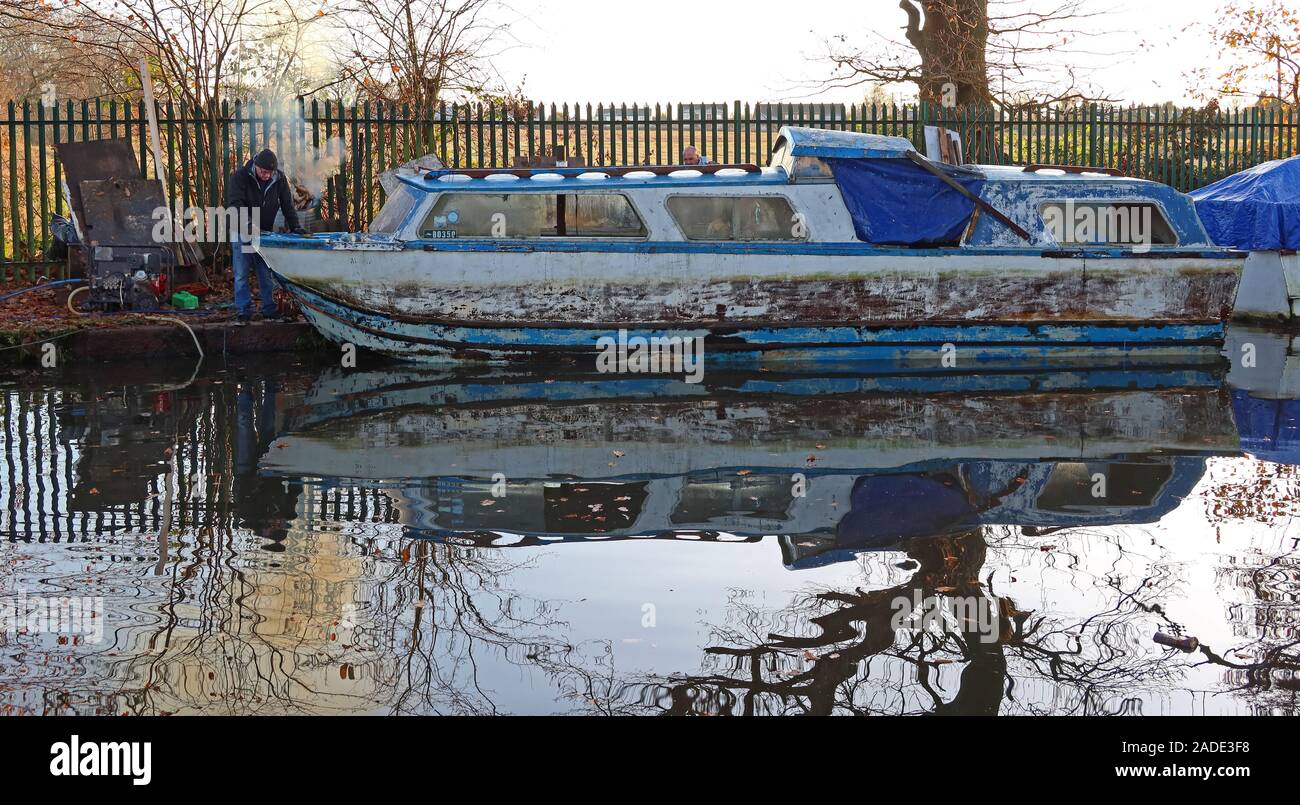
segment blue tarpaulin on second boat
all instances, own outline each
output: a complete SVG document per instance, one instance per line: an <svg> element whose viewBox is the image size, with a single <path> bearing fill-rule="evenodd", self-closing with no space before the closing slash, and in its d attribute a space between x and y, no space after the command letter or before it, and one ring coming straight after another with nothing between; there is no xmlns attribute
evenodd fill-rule
<svg viewBox="0 0 1300 805"><path fill-rule="evenodd" d="M953 244L959 241L975 209L975 204L923 168L907 160L842 159L827 158L828 163L850 213L859 239L872 244L918 246ZM985 180L959 171L948 170L949 175L977 196L980 192Z"/></svg>
<svg viewBox="0 0 1300 805"><path fill-rule="evenodd" d="M1300 250L1300 156L1267 162L1226 178L1190 194L1196 205L1197 211L1211 239L1221 246L1253 251Z"/></svg>

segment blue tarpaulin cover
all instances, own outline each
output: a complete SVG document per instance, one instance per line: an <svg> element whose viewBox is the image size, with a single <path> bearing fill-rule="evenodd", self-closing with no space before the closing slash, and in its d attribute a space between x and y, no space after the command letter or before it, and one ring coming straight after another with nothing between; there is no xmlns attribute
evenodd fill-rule
<svg viewBox="0 0 1300 805"><path fill-rule="evenodd" d="M850 213L859 239L872 244L916 246L953 244L959 241L975 209L975 204L918 165L905 160L849 159L828 158L828 163ZM949 175L977 196L981 192L984 179L949 170Z"/></svg>
<svg viewBox="0 0 1300 805"><path fill-rule="evenodd" d="M1300 156L1265 163L1226 178L1190 194L1195 202L1198 213L1211 239L1221 246L1253 251L1300 250Z"/></svg>

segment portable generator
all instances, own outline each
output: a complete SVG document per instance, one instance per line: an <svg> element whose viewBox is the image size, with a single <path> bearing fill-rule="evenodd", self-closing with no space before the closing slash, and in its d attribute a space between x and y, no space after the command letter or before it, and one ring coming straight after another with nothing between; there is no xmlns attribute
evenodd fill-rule
<svg viewBox="0 0 1300 805"><path fill-rule="evenodd" d="M88 289L86 308L104 311L155 311L171 295L177 256L170 238L158 239L153 235L161 212L171 222L161 181L140 178L140 169L126 139L114 139L58 144L56 150L65 169L67 198L83 255Z"/></svg>

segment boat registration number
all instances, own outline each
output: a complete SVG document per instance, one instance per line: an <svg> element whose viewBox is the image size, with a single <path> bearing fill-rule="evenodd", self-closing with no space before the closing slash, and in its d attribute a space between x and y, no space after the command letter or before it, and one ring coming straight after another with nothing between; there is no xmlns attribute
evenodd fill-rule
<svg viewBox="0 0 1300 805"><path fill-rule="evenodd" d="M446 240L455 239L459 236L456 230L446 229L439 229L435 230L426 230L422 233L423 239L436 240Z"/></svg>

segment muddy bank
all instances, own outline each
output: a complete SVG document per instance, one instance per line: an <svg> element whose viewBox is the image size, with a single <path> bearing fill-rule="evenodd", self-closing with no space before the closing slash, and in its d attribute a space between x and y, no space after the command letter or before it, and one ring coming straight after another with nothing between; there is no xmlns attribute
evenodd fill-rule
<svg viewBox="0 0 1300 805"><path fill-rule="evenodd" d="M197 342L207 356L320 351L328 345L306 322L254 322L242 327L229 320L216 322L175 318L176 322L133 317L124 323L81 328L0 330L0 364L7 365L39 363L49 350L46 344L54 344L58 363L83 362L126 362L149 359L198 357Z"/></svg>

